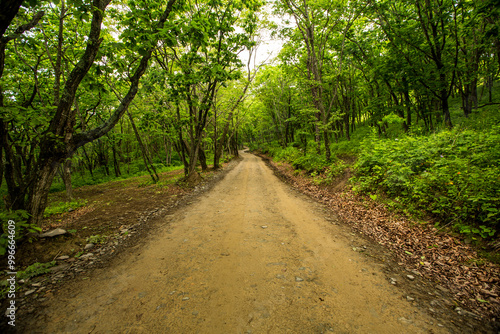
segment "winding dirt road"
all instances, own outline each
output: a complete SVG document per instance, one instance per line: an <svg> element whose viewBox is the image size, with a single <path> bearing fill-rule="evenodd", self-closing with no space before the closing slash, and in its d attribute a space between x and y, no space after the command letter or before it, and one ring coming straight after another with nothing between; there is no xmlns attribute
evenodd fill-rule
<svg viewBox="0 0 500 334"><path fill-rule="evenodd" d="M262 160L250 154L242 153L243 160L217 185L198 199L172 216L165 217L165 222L155 235L135 249L135 253L114 263L108 268L78 283L72 295L52 299L45 311L46 320L38 324L32 332L55 333L324 333L436 333L447 332L444 328L431 325L433 319L408 303L387 280L381 270L381 266L353 249L349 244L349 231L328 221L321 206L292 190L276 178Z"/></svg>

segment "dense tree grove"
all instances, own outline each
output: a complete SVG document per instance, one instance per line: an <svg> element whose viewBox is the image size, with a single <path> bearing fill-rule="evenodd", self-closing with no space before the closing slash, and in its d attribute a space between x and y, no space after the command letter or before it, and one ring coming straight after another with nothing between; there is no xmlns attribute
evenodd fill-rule
<svg viewBox="0 0 500 334"><path fill-rule="evenodd" d="M374 0L277 0L266 3L258 0L224 1L91 0L2 1L0 12L0 182L6 212L27 216L32 226L40 225L47 202L47 196L55 178L63 179L69 200L72 196L72 176L92 177L104 174L118 177L145 169L156 183L159 179L159 169L173 164L183 166L186 182L198 182L198 168L219 167L224 156L236 155L243 142L256 146L272 143L284 149L291 147L301 151L303 166L318 158L326 164L337 161L332 148L338 142L349 141L360 127L371 127L383 138L395 122L407 134L425 134L444 128L452 129L455 121L449 99L460 99L461 114L466 118L481 111L487 105L495 105L494 86L498 80L500 65L500 4L498 0L420 0L402 1ZM259 66L253 65L265 11L282 23L267 22L265 26L286 42L274 62ZM241 62L241 54L248 54L248 63Z"/></svg>
<svg viewBox="0 0 500 334"><path fill-rule="evenodd" d="M17 7L6 13L1 40L1 72L0 127L2 151L1 175L8 191L4 198L6 209L28 211L31 224L38 224L42 218L51 184L58 171L62 174L71 198L71 170L86 168L91 173L101 165L109 175L111 165L116 177L122 173L123 165L140 154L148 171L157 182L158 176L153 162L160 157L167 165L171 163L172 151L176 151L185 167L186 177L191 180L197 179L196 162L206 166L205 150L211 142L226 145L227 138L233 138L231 109L237 108L242 99L231 106L219 106L217 123L214 119L215 97L229 93L229 81L234 86L243 73L238 54L253 47L257 21L255 15L261 4L257 1L126 1L113 3L109 0L81 1L36 1L5 5ZM210 125L224 128L223 135L212 135L206 127Z"/></svg>
<svg viewBox="0 0 500 334"><path fill-rule="evenodd" d="M286 146L295 133L314 135L318 151L323 149L327 160L330 160L330 140L338 141L341 137L350 140L351 133L359 124L368 124L377 128L380 134L384 134L389 122L399 122L405 131L419 129L431 131L444 125L450 129L453 125L449 104L450 96L461 96L463 116L467 117L479 107L480 95L489 94L489 103L494 103L491 91L499 73L499 33L500 11L498 1L415 0L409 1L274 1L275 13L290 21L279 32L287 41L279 56L279 62L260 74L262 82L257 91L262 107L258 112L273 125L272 138ZM252 131L253 138L270 138L269 123L261 122L261 127ZM278 85L283 88L278 95L269 93ZM291 96L285 86L296 92Z"/></svg>

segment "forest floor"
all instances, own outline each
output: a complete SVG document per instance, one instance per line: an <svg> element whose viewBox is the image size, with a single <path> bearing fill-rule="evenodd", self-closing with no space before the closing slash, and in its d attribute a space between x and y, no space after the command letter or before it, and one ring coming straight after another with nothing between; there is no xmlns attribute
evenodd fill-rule
<svg viewBox="0 0 500 334"><path fill-rule="evenodd" d="M394 253L345 224L338 214L280 181L259 157L242 152L242 161L234 163L209 184L200 184L196 191L180 200L182 187L175 193L163 193L156 187L139 188L118 183L114 200L103 196L98 213L82 227L72 226L80 232L79 251L85 243L87 235L109 235L105 242L79 256L58 261L58 268L50 277L39 276L24 284L32 287L16 318L17 331L25 333L146 333L449 333L472 333L493 332L486 322L469 311L456 312L453 296L444 288L398 264ZM40 262L71 254L73 248L56 249ZM83 208L73 212L75 220L90 213ZM50 227L68 226L67 216L59 222L54 221ZM112 193L113 186L109 184L100 191ZM115 222L112 227L100 227L108 221ZM99 196L95 187L88 195Z"/></svg>

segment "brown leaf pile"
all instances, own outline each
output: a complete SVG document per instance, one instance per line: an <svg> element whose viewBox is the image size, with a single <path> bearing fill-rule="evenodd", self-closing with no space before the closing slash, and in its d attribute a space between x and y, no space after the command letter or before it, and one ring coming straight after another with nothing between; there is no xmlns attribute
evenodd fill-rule
<svg viewBox="0 0 500 334"><path fill-rule="evenodd" d="M316 185L308 177L294 174L291 166L281 163L277 164L269 159L272 167L294 187L326 204L337 213L342 220L348 223L357 230L393 251L401 264L408 269L440 284L448 290L462 306L479 316L495 322L500 314L500 266L480 259L476 251L456 238L445 233L439 233L436 229L410 221L389 211L382 205L377 203L366 197L357 195L347 188L338 193Z"/></svg>

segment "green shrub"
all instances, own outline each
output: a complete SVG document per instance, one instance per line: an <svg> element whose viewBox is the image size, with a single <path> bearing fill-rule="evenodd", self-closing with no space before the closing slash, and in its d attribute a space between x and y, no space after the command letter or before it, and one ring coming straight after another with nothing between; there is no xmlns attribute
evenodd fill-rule
<svg viewBox="0 0 500 334"><path fill-rule="evenodd" d="M415 210L422 210L431 213L440 219L442 223L451 224L461 233L478 235L484 238L493 236L499 228L500 210L500 126L492 126L490 131L460 130L445 131L429 136L405 136L397 139L383 140L373 136L363 142L361 153L355 167L356 171L355 189L368 192L382 190L393 198L398 198L403 205Z"/></svg>
<svg viewBox="0 0 500 334"><path fill-rule="evenodd" d="M8 229L9 221L11 220L15 222L15 235L14 240L20 240L24 238L27 234L32 233L40 233L42 229L33 224L28 224L27 219L28 221L29 216L27 212L23 210L17 210L15 211L1 211L0 214L1 227L0 236L0 256L5 255L9 241L9 235Z"/></svg>
<svg viewBox="0 0 500 334"><path fill-rule="evenodd" d="M53 262L43 263L35 263L29 266L23 271L21 271L17 272L17 278L22 279L26 279L34 277L50 272L50 268L56 265L56 261L51 261Z"/></svg>
<svg viewBox="0 0 500 334"><path fill-rule="evenodd" d="M97 244L102 244L106 242L107 237L102 235L93 235L89 237L88 236L87 241L88 243Z"/></svg>

